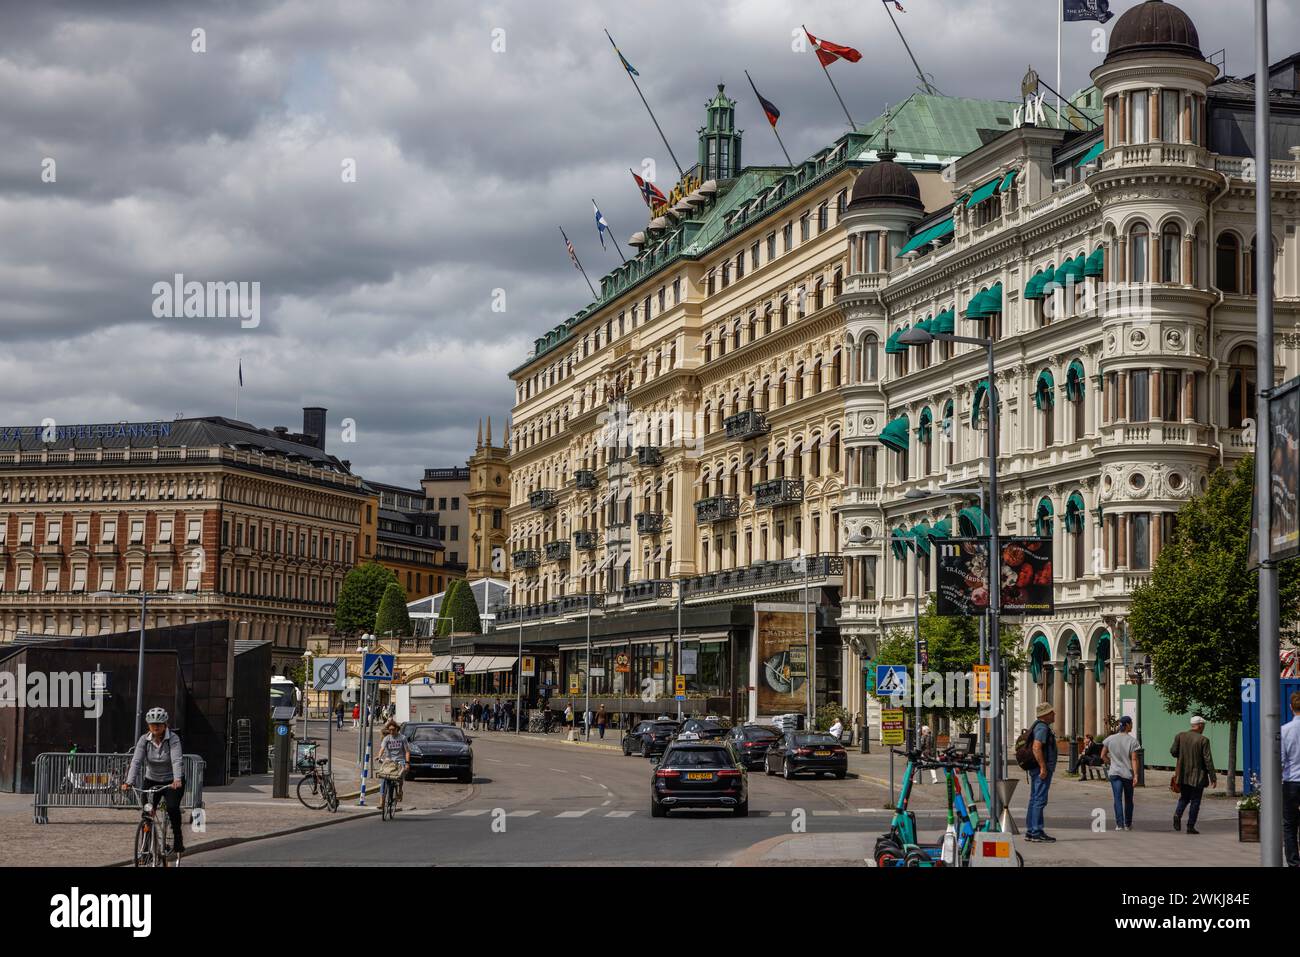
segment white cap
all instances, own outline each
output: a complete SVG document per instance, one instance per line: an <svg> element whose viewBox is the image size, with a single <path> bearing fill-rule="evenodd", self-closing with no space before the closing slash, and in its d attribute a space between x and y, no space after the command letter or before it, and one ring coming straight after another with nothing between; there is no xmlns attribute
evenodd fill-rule
<svg viewBox="0 0 1300 957"><path fill-rule="evenodd" d="M1192 726L1201 725L1205 725L1206 723L1205 719L1199 715L1195 715L1191 718L1190 723Z"/></svg>

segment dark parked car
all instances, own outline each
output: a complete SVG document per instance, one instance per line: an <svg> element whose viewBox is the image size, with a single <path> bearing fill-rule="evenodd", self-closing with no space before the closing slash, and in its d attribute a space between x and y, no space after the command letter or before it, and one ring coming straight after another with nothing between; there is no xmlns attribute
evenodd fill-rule
<svg viewBox="0 0 1300 957"><path fill-rule="evenodd" d="M780 732L775 727L755 724L744 724L732 729L727 737L747 770L763 766L767 750L771 744L780 737Z"/></svg>
<svg viewBox="0 0 1300 957"><path fill-rule="evenodd" d="M638 753L647 758L663 753L670 739L678 733L680 727L675 720L652 719L641 721L626 731L622 739L623 754L627 756L633 753Z"/></svg>
<svg viewBox="0 0 1300 957"><path fill-rule="evenodd" d="M407 740L410 754L410 763L406 773L406 780L412 780L419 775L454 777L462 783L471 783L473 776L473 762L472 739L467 737L461 729L451 724L415 722L408 722L401 727L400 732Z"/></svg>
<svg viewBox="0 0 1300 957"><path fill-rule="evenodd" d="M681 728L681 733L695 733L700 739L709 740L719 740L726 737L731 729L729 721L716 718L690 718L684 722Z"/></svg>
<svg viewBox="0 0 1300 957"><path fill-rule="evenodd" d="M836 778L843 779L847 771L847 753L837 739L828 733L794 731L786 734L774 741L767 749L764 760L765 771L769 775L780 773L788 780L798 773L805 772L816 774L834 774Z"/></svg>
<svg viewBox="0 0 1300 957"><path fill-rule="evenodd" d="M671 809L685 807L734 809L736 816L745 817L748 813L748 792L747 773L732 748L726 742L676 739L668 746L662 758L654 767L651 789L651 813L653 817L665 817Z"/></svg>

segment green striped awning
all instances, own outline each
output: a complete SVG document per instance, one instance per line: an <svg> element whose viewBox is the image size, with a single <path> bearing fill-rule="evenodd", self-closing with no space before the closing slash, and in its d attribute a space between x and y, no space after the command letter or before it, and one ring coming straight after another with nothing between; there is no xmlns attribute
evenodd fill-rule
<svg viewBox="0 0 1300 957"><path fill-rule="evenodd" d="M966 208L970 208L991 197L996 191L1001 180L1001 176L991 180L976 189L965 204Z"/></svg>
<svg viewBox="0 0 1300 957"><path fill-rule="evenodd" d="M998 185L997 192L1002 193L1006 192L1014 183L1019 170L1013 170L1008 172Z"/></svg>
<svg viewBox="0 0 1300 957"><path fill-rule="evenodd" d="M987 515L978 507L973 506L958 511L958 526L960 534L964 537L981 537L989 534L990 526Z"/></svg>
<svg viewBox="0 0 1300 957"><path fill-rule="evenodd" d="M933 317L928 317L921 320L916 323L915 328L923 330L930 333L933 333Z"/></svg>
<svg viewBox="0 0 1300 957"><path fill-rule="evenodd" d="M1085 262L1083 273L1084 277L1099 278L1103 276L1104 270L1105 252L1103 247L1098 247L1095 251L1088 256Z"/></svg>
<svg viewBox="0 0 1300 957"><path fill-rule="evenodd" d="M901 416L888 423L881 431L878 436L879 442L892 450L898 452L906 452L909 446L909 433L908 420L906 416Z"/></svg>
<svg viewBox="0 0 1300 957"><path fill-rule="evenodd" d="M954 229L953 219L948 218L923 230L911 238L898 253L899 257L915 250L921 250L934 240L940 239L952 233Z"/></svg>
<svg viewBox="0 0 1300 957"><path fill-rule="evenodd" d="M1076 167L1082 167L1093 161L1099 157L1105 148L1104 140L1099 140L1088 152L1084 154L1076 164Z"/></svg>
<svg viewBox="0 0 1300 957"><path fill-rule="evenodd" d="M1050 370L1043 370L1038 376L1035 387L1034 404L1039 411L1051 408L1054 404L1054 378Z"/></svg>
<svg viewBox="0 0 1300 957"><path fill-rule="evenodd" d="M955 330L955 309L950 307L937 315L933 321L931 327L931 333L939 333L954 334Z"/></svg>
<svg viewBox="0 0 1300 957"><path fill-rule="evenodd" d="M975 386L971 412L971 422L972 426L977 426L981 406L984 400L985 395L989 390L989 380L983 379ZM994 401L997 401L997 393L994 389Z"/></svg>

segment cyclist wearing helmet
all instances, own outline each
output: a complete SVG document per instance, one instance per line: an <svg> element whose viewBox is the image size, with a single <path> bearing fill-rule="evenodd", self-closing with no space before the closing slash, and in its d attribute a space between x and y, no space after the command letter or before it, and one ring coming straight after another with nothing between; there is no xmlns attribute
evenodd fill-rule
<svg viewBox="0 0 1300 957"><path fill-rule="evenodd" d="M159 799L165 797L168 816L170 820L172 837L172 850L178 854L184 851L181 805L184 788L182 760L182 745L179 736L168 728L169 715L163 708L153 708L146 713L146 720L149 730L137 742L126 779L122 786L124 791L137 781L139 773L143 770L143 782L138 785L144 791L170 784L170 789L149 796L155 807Z"/></svg>

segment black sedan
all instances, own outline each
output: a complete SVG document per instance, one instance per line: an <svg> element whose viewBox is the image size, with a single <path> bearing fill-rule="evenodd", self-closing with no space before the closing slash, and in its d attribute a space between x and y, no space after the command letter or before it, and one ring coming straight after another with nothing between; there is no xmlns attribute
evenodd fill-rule
<svg viewBox="0 0 1300 957"><path fill-rule="evenodd" d="M622 749L625 756L638 753L647 758L663 753L672 737L678 733L680 727L676 721L663 719L653 719L640 722L626 731L622 739Z"/></svg>
<svg viewBox="0 0 1300 957"><path fill-rule="evenodd" d="M473 762L472 739L467 737L460 728L450 724L413 722L403 725L401 732L408 742L410 760L405 779L412 780L421 773L436 777L454 777L462 783L470 783L473 778Z"/></svg>
<svg viewBox="0 0 1300 957"><path fill-rule="evenodd" d="M768 747L764 759L764 769L769 776L780 773L788 780L798 773L831 774L842 780L847 774L847 752L835 737L825 732L806 732L794 731L781 736Z"/></svg>
<svg viewBox="0 0 1300 957"><path fill-rule="evenodd" d="M651 813L653 817L664 817L674 808L730 808L740 818L748 815L748 792L747 773L733 750L725 742L677 739L672 742L654 768L651 787Z"/></svg>
<svg viewBox="0 0 1300 957"><path fill-rule="evenodd" d="M726 738L730 730L729 722L716 718L690 718L684 722L681 728L681 733L692 733L705 740L718 740Z"/></svg>
<svg viewBox="0 0 1300 957"><path fill-rule="evenodd" d="M763 766L767 750L780 736L780 732L775 727L755 724L744 724L732 729L727 738L748 770Z"/></svg>

